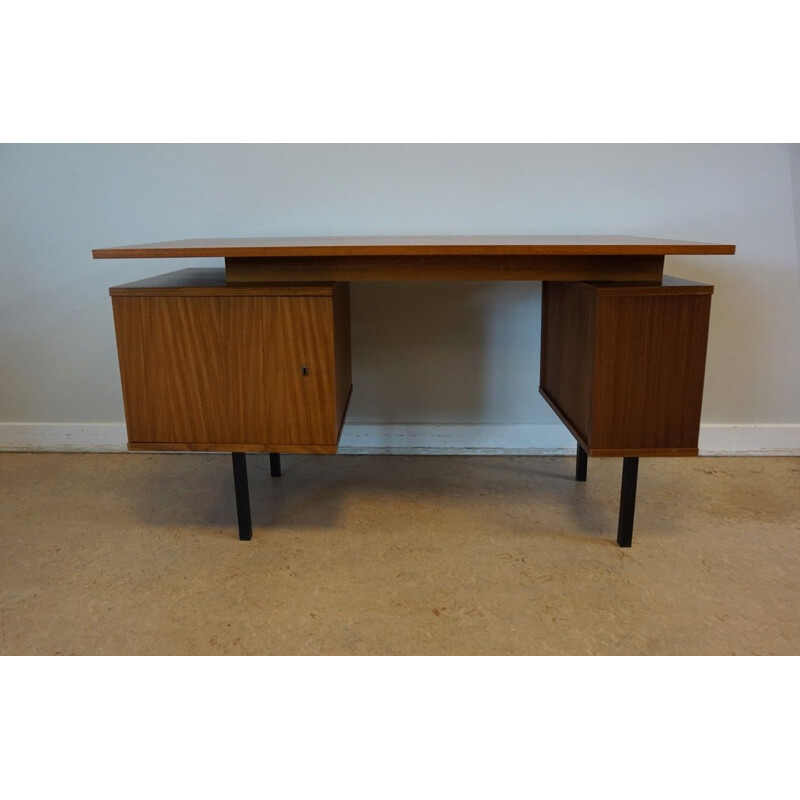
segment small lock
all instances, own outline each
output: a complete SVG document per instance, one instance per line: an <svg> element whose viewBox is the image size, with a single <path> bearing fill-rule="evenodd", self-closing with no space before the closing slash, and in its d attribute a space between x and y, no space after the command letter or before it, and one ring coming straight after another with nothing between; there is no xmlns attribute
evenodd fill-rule
<svg viewBox="0 0 800 800"><path fill-rule="evenodd" d="M304 366L301 368L301 372L303 376L308 376L309 372L308 368L305 366Z"/></svg>

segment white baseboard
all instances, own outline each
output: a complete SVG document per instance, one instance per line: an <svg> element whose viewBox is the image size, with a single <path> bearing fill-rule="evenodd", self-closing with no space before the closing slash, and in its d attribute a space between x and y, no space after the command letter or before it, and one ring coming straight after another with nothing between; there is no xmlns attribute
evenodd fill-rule
<svg viewBox="0 0 800 800"><path fill-rule="evenodd" d="M125 452L127 443L126 426L122 423L96 423L92 424L64 423L0 423L0 451L82 452Z"/></svg>
<svg viewBox="0 0 800 800"><path fill-rule="evenodd" d="M497 425L485 424L368 424L352 423L345 426L338 452L345 454L517 455L573 455L575 450L575 440L561 424ZM124 423L82 424L36 423L0 423L0 451L83 452L125 452L127 439ZM752 425L710 424L701 426L700 455L771 455L800 456L800 424L758 424Z"/></svg>
<svg viewBox="0 0 800 800"><path fill-rule="evenodd" d="M707 424L701 426L699 445L701 455L755 455L796 456L800 455L800 424L752 424L746 425L724 424Z"/></svg>

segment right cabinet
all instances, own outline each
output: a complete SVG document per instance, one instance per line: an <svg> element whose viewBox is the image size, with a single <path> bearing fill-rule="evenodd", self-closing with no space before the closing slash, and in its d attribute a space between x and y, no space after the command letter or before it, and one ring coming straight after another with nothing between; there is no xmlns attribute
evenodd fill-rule
<svg viewBox="0 0 800 800"><path fill-rule="evenodd" d="M543 284L540 392L590 456L697 455L712 286L665 276L661 284L594 282L547 282Z"/></svg>

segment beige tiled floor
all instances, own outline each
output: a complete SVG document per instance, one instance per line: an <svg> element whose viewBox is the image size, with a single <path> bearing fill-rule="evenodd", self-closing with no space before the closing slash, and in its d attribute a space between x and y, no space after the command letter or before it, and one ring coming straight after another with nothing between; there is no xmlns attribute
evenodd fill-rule
<svg viewBox="0 0 800 800"><path fill-rule="evenodd" d="M0 654L800 654L800 458L642 459L633 549L623 551L614 544L621 460L590 459L588 484L574 483L570 458L284 456L284 477L270 480L267 456L248 456L255 536L249 544L237 541L229 455L71 454L4 453L0 455Z"/></svg>

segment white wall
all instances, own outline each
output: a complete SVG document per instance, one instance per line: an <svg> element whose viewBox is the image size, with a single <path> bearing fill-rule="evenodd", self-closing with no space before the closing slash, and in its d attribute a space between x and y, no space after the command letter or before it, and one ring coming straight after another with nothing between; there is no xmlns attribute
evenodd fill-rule
<svg viewBox="0 0 800 800"><path fill-rule="evenodd" d="M727 426L716 433L717 450L783 450L800 447L800 280L796 221L800 159L797 145L3 145L0 150L0 424L0 446L117 444L123 415L107 286L182 267L222 263L211 260L92 261L93 247L206 236L409 234L621 234L736 243L737 256L667 257L667 272L715 284L703 423ZM353 285L354 393L346 442L368 446L400 432L424 446L442 441L458 448L530 446L545 432L555 450L570 443L554 426L557 420L538 395L539 284L405 283ZM782 426L748 429L746 448L733 425ZM477 427L416 428L445 422Z"/></svg>

